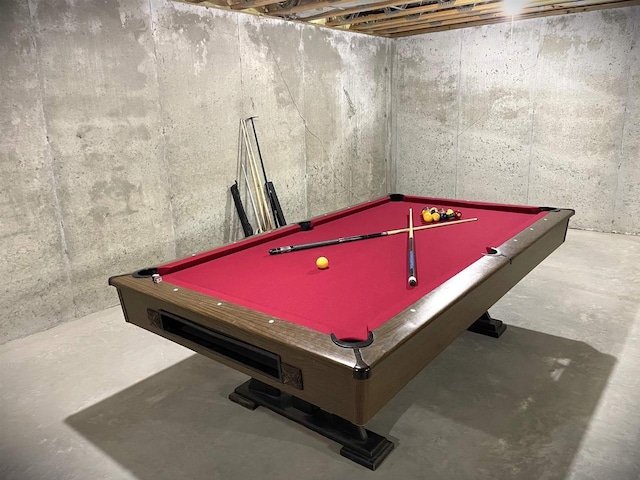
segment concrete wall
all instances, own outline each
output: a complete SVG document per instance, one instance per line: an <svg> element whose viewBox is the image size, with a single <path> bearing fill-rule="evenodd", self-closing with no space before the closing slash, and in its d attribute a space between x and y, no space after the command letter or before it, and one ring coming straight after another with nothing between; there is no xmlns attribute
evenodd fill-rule
<svg viewBox="0 0 640 480"><path fill-rule="evenodd" d="M640 234L640 19L640 6L486 26L405 38L396 40L393 67L393 144L394 168L391 185L398 191L448 197L576 208L577 213L570 224L574 227L601 231Z"/></svg>
<svg viewBox="0 0 640 480"><path fill-rule="evenodd" d="M0 343L118 303L114 290L106 286L107 277L219 245L239 235L228 187L235 179L239 119L254 114L268 171L276 184L288 221L293 222L394 191L485 200L566 206L578 209L573 227L640 234L640 7L636 7L483 27L395 40L377 38L161 0L28 0L0 0L0 265L5 273L0 276Z"/></svg>
<svg viewBox="0 0 640 480"><path fill-rule="evenodd" d="M390 41L161 0L114 0L77 2L70 0L0 0L0 244L0 312L0 343L118 303L114 290L107 286L107 277L219 245L232 237L233 206L227 189L235 181L239 119L254 114L264 156L289 223L385 194L389 129Z"/></svg>

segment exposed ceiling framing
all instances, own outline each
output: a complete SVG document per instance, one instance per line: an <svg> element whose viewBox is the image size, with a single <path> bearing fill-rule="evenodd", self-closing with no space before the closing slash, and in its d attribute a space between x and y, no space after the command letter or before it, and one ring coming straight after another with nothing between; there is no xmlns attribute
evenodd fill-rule
<svg viewBox="0 0 640 480"><path fill-rule="evenodd" d="M518 20L547 16L640 5L640 0L445 0L431 0L407 1L390 0L379 2L368 0L287 0L279 2L275 0L182 0L188 3L231 9L310 23L384 37L399 37Z"/></svg>

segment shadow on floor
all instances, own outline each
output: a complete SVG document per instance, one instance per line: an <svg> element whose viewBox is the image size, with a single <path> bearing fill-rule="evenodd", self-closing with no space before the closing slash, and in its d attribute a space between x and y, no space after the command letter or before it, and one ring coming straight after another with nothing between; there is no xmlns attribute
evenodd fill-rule
<svg viewBox="0 0 640 480"><path fill-rule="evenodd" d="M195 355L67 418L66 423L140 479L175 478L223 478L262 473L261 479L291 470L321 468L326 479L334 474L367 475L414 471L430 478L565 478L615 363L614 357L600 353L584 343L511 326L499 340L467 332L454 342L397 395L368 425L370 429L387 436L396 443L396 449L376 472L369 472L339 456L337 445L264 409L251 412L229 401L226 396L247 377L199 355ZM248 458L257 466L248 468Z"/></svg>

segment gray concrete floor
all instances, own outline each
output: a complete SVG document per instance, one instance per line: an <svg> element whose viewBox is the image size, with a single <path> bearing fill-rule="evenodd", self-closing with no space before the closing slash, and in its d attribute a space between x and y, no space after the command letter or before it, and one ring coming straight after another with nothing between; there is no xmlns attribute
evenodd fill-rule
<svg viewBox="0 0 640 480"><path fill-rule="evenodd" d="M339 457L337 445L262 408L251 412L227 400L227 394L247 377L124 322L118 307L0 346L0 479L108 479L373 478L400 477L438 479L640 479L640 238L571 230L566 243L490 310L494 317L508 321L509 328L499 341L465 332L405 388L367 426L396 441L396 449L375 473Z"/></svg>

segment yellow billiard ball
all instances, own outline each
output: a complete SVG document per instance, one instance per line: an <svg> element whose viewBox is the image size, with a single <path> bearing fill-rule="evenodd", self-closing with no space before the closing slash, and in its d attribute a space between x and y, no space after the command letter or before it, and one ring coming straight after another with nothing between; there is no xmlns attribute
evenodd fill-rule
<svg viewBox="0 0 640 480"><path fill-rule="evenodd" d="M328 268L328 265L329 263L327 258L322 256L317 258L316 263L317 267L322 270Z"/></svg>

